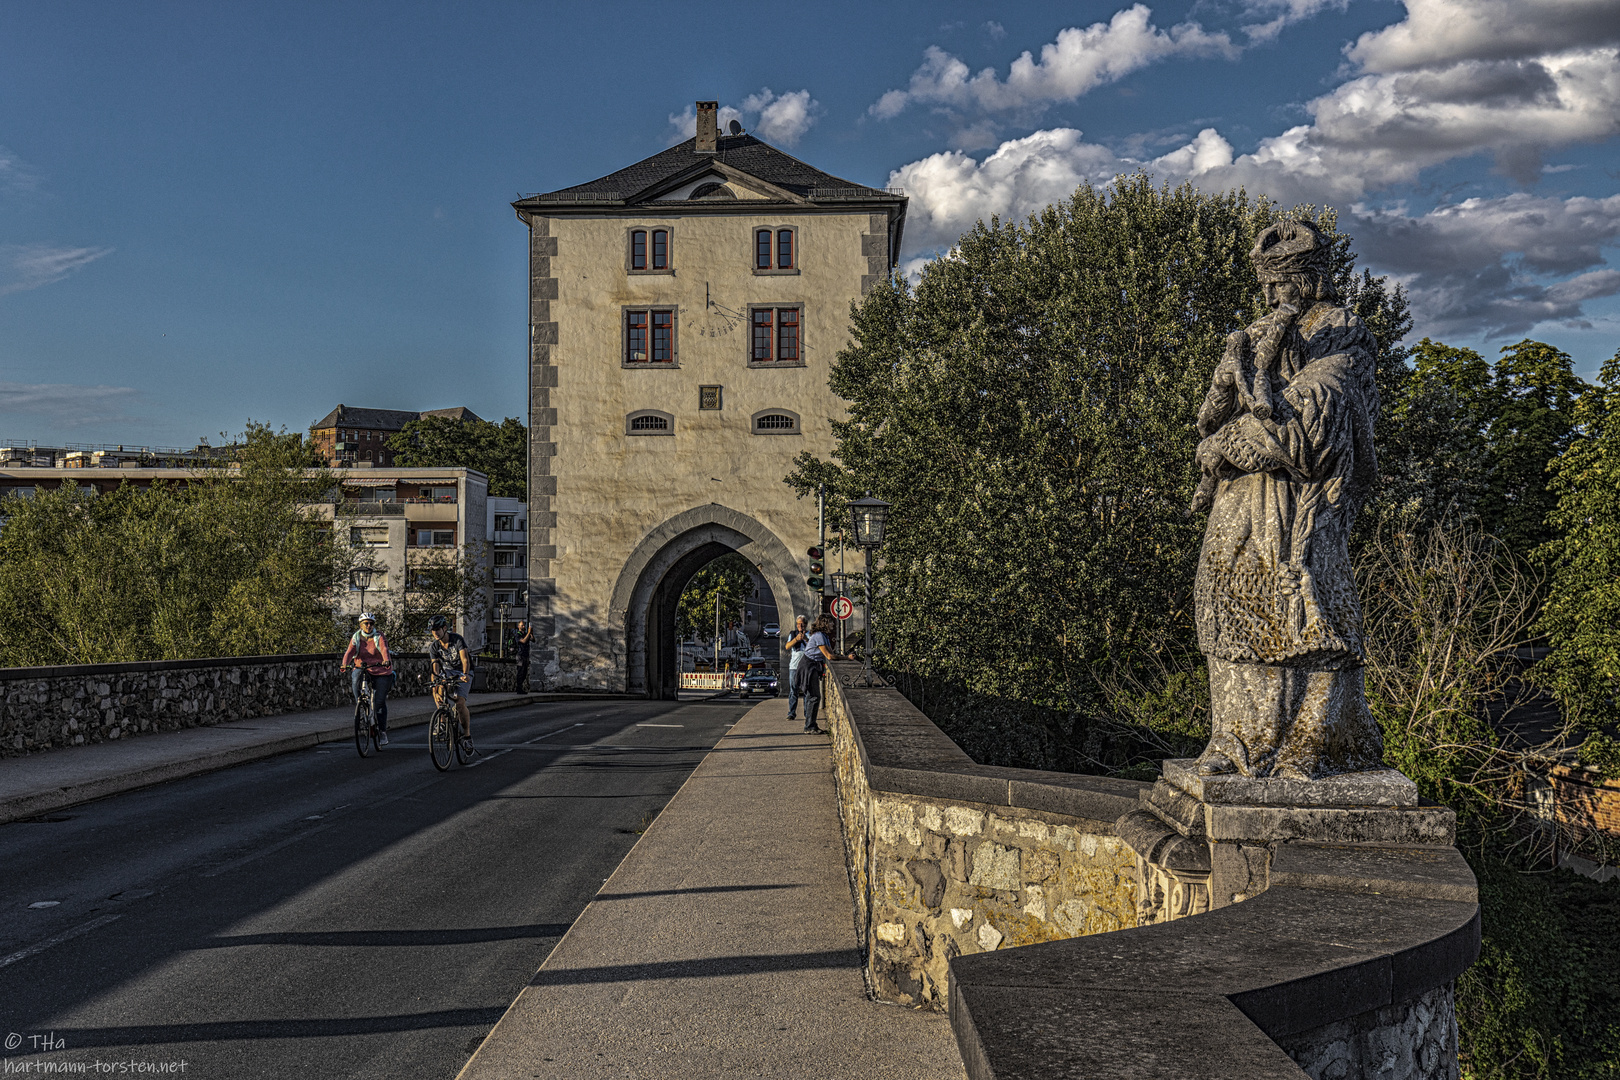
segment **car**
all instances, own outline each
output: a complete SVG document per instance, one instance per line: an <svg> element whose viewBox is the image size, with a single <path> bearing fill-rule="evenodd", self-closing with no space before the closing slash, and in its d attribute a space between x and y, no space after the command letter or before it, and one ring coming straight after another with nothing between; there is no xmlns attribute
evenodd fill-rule
<svg viewBox="0 0 1620 1080"><path fill-rule="evenodd" d="M773 622L764 624L762 633L768 637L778 637L780 633L780 627L778 623Z"/></svg>
<svg viewBox="0 0 1620 1080"><path fill-rule="evenodd" d="M757 694L761 696L778 696L778 677L775 672L764 669L755 669L744 676L738 687L738 696L749 697Z"/></svg>

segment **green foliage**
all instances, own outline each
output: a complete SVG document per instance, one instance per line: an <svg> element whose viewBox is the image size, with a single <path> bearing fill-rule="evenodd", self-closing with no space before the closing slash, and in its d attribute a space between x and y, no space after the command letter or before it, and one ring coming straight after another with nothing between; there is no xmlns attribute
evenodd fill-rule
<svg viewBox="0 0 1620 1080"><path fill-rule="evenodd" d="M1501 538L1513 552L1527 554L1556 537L1546 520L1558 501L1548 482L1547 467L1566 450L1575 426L1575 405L1586 386L1573 372L1570 356L1541 342L1526 340L1504 348L1495 366L1496 381L1502 400L1500 412L1492 418L1488 434L1491 450L1491 486L1479 503L1487 530Z"/></svg>
<svg viewBox="0 0 1620 1080"><path fill-rule="evenodd" d="M870 490L893 503L890 532L877 573L879 647L887 665L996 699L1027 702L1065 715L1090 709L1102 691L1093 672L1123 661L1184 653L1191 639L1190 593L1202 522L1181 514L1196 483L1194 418L1228 334L1260 314L1260 291L1247 255L1256 233L1278 216L1274 206L1243 195L1155 187L1140 174L1100 191L1089 187L1023 223L980 223L950 254L929 264L914 291L898 280L877 288L852 309L852 343L836 358L830 385L851 404L848 419L835 425L838 464L801 457L789 481L806 494L820 480L842 499ZM1333 211L1298 208L1335 237L1336 282L1388 329L1405 327L1405 298L1373 278L1355 279L1347 238L1335 236Z"/></svg>
<svg viewBox="0 0 1620 1080"><path fill-rule="evenodd" d="M310 456L300 437L252 425L232 454L186 485L155 484L147 490L125 485L107 495L91 496L69 486L28 499L8 498L0 541L0 642L10 666L73 664L321 651L333 648L338 639L331 615L331 591L348 568L348 550L332 544L326 524L303 509L333 486L330 475L304 471Z"/></svg>
<svg viewBox="0 0 1620 1080"><path fill-rule="evenodd" d="M490 496L527 499L527 428L518 418L508 417L499 424L483 420L461 420L450 417L432 416L408 422L400 432L387 441L396 465L407 467L465 467L480 471L488 477Z"/></svg>
<svg viewBox="0 0 1620 1080"><path fill-rule="evenodd" d="M1620 357L1619 353L1604 364L1597 384L1582 394L1575 406L1574 419L1578 432L1552 466L1551 491L1558 501L1547 522L1556 534L1539 551L1552 569L1549 592L1539 626L1551 645L1551 654L1537 669L1538 680L1555 695L1566 714L1588 733L1581 751L1584 762L1602 768L1609 778L1620 777L1620 743L1612 736L1620 717L1615 695L1620 692Z"/></svg>
<svg viewBox="0 0 1620 1080"><path fill-rule="evenodd" d="M744 616L744 603L752 598L755 586L752 575L753 565L743 556L734 552L719 557L700 570L690 579L678 602L676 617L677 640L710 640L714 634L717 604L721 629Z"/></svg>
<svg viewBox="0 0 1620 1080"><path fill-rule="evenodd" d="M1483 939L1480 957L1458 980L1457 1005L1463 1080L1537 1080L1554 1077L1576 1080L1611 1080L1620 1075L1620 985L1613 974L1620 969L1620 880L1601 883L1564 871L1528 873L1515 861L1477 842L1465 844L1465 853L1479 883Z"/></svg>

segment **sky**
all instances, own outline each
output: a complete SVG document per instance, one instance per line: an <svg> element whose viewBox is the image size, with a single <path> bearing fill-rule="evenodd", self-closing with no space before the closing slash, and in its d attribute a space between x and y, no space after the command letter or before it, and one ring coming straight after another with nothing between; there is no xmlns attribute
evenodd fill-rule
<svg viewBox="0 0 1620 1080"><path fill-rule="evenodd" d="M829 173L910 196L902 269L912 275L982 217L1021 218L1076 189L1141 169L1165 181L1335 206L1364 266L1406 286L1420 336L1492 355L1526 336L1563 348L1588 379L1620 346L1620 0L1181 0L1175 3L868 2L803 5L636 3L99 2L13 0L0 6L0 443L187 445L259 422L302 431L337 405L416 410L464 405L490 420L525 413L526 232L509 205L518 196L582 183L657 152L690 133L694 100L717 99L753 133Z"/></svg>

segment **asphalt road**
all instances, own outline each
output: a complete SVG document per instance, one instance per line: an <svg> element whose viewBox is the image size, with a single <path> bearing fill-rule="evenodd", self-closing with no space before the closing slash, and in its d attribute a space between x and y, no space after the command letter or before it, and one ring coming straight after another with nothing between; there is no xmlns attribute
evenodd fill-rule
<svg viewBox="0 0 1620 1080"><path fill-rule="evenodd" d="M81 1063L99 1075L162 1075L164 1063L185 1062L184 1077L453 1077L690 770L749 706L722 698L712 702L559 702L473 717L480 762L439 775L427 756L424 727L405 729L381 755L361 761L350 742L330 744L69 809L43 821L0 825L0 1035L10 1072L31 1059Z"/></svg>

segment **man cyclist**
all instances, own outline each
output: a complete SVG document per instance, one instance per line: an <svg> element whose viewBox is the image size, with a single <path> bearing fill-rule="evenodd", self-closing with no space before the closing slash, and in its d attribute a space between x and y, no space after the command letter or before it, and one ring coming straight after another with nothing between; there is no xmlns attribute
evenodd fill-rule
<svg viewBox="0 0 1620 1080"><path fill-rule="evenodd" d="M453 675L456 679L450 685L438 688L436 694L451 693L460 723L462 746L469 756L477 754L472 744L467 698L471 680L472 663L464 638L449 629L446 617L436 614L429 621L431 636L428 649L434 676Z"/></svg>
<svg viewBox="0 0 1620 1080"><path fill-rule="evenodd" d="M359 616L359 628L352 636L341 662L343 669L351 669L351 684L355 700L359 702L361 691L362 669L371 676L374 694L374 718L378 733L377 744L382 747L388 745L387 722L387 696L395 680L389 649L383 634L377 629L374 615L366 611Z"/></svg>

